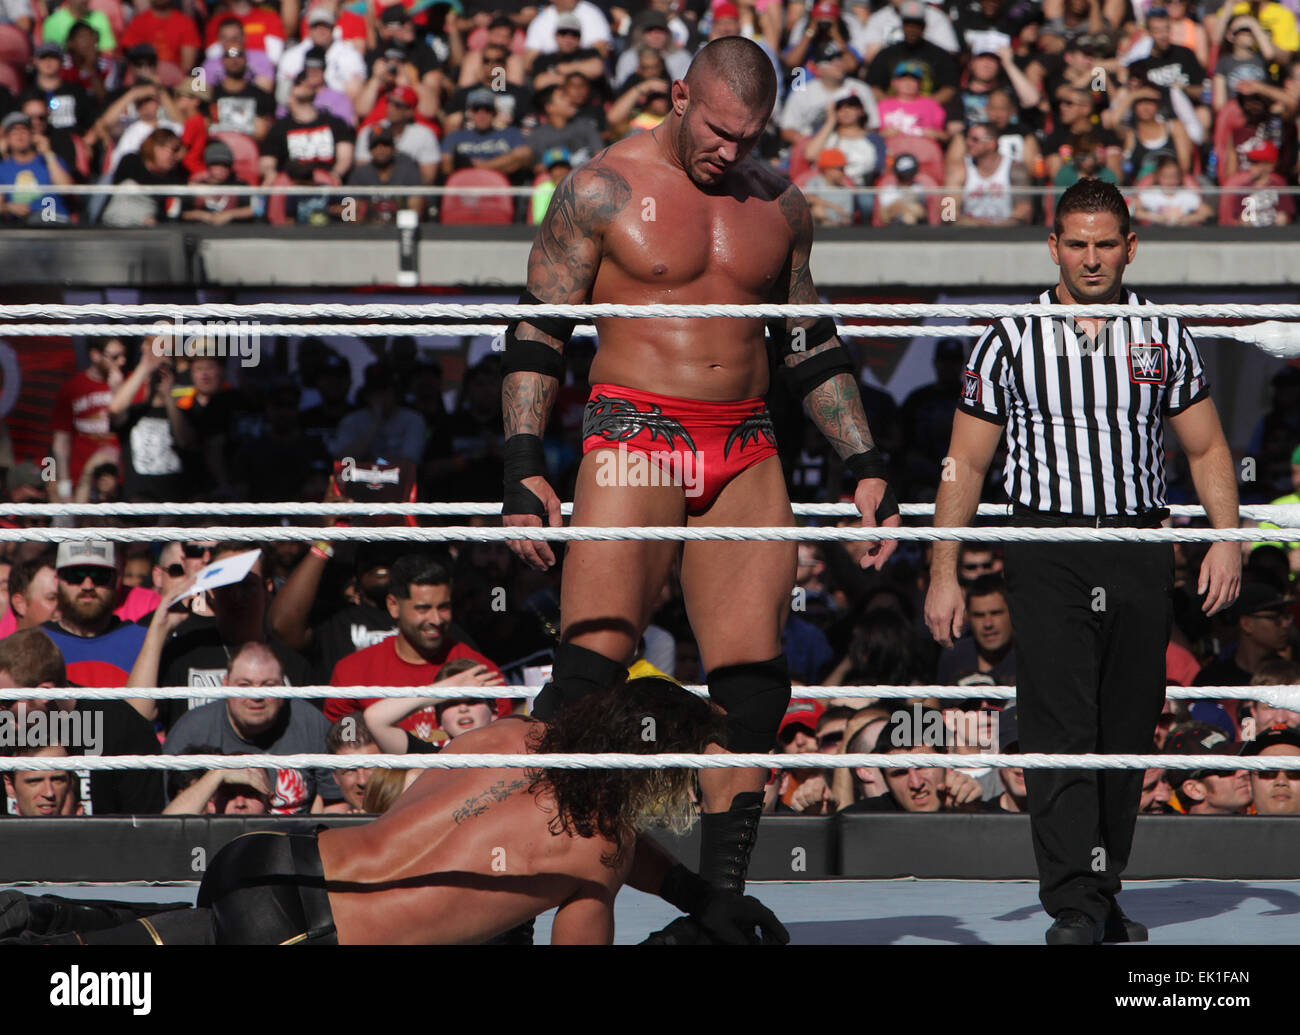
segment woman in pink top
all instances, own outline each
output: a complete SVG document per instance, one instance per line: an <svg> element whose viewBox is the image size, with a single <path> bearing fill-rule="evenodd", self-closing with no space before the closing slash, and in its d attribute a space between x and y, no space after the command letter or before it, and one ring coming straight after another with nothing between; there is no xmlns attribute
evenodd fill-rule
<svg viewBox="0 0 1300 1035"><path fill-rule="evenodd" d="M944 110L936 101L920 95L923 70L918 63L902 60L894 69L889 96L877 103L881 122L881 135L888 138L899 135L926 137L941 143L946 139Z"/></svg>

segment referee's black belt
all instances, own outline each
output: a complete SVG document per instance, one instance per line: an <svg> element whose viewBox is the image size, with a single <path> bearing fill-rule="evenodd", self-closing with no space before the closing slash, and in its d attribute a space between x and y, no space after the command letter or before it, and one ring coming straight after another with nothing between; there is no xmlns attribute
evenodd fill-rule
<svg viewBox="0 0 1300 1035"><path fill-rule="evenodd" d="M1013 503L1011 516L1015 525L1034 527L1088 527L1101 528L1118 527L1157 528L1170 515L1167 508L1153 508L1133 514L1099 515L1078 515L1039 511Z"/></svg>

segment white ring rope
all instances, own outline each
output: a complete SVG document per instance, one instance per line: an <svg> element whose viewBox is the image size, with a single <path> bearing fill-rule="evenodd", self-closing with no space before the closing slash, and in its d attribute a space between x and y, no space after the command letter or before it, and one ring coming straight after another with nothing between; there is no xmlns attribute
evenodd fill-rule
<svg viewBox="0 0 1300 1035"><path fill-rule="evenodd" d="M626 318L809 318L884 319L961 318L988 319L1055 316L1238 319L1300 319L1299 304L1115 304L1070 306L1068 315L1059 304L817 303L791 304L600 304L436 303L403 304L385 303L346 304L336 303L186 303L129 303L0 305L0 320L13 319L143 318L152 315L168 319L250 319L257 318L369 320L434 318L472 320L510 320L549 316L579 319Z"/></svg>
<svg viewBox="0 0 1300 1035"><path fill-rule="evenodd" d="M494 754L440 753L411 755L389 754L190 755L52 756L26 756L0 759L0 771L87 771L282 768L356 769L363 758L365 768L400 769L465 769L469 768L558 769L635 769L680 768L711 769L734 768L821 769L865 767L880 768L1000 768L1106 770L1165 768L1169 769L1276 770L1292 756L1165 755L1161 754L1069 755L1038 753L1018 755L994 754L782 754L578 754Z"/></svg>
<svg viewBox="0 0 1300 1035"><path fill-rule="evenodd" d="M307 699L424 698L431 701L476 698L531 699L541 692L539 686L456 686L441 688L436 684L403 687L358 685L346 686L314 685L258 686L254 696L247 687L174 687L140 688L124 687L0 688L0 701L43 700L109 700L132 699L167 700L190 697L218 699ZM946 700L1015 700L1016 687L1005 685L875 685L855 686L795 685L791 693L794 699L878 698L901 699L934 697ZM1260 700L1278 707L1291 707L1300 711L1300 685L1185 687L1171 684L1165 693L1169 700ZM698 696L708 696L707 685L693 684L682 688Z"/></svg>
<svg viewBox="0 0 1300 1035"><path fill-rule="evenodd" d="M913 541L1092 542L1251 542L1300 541L1300 527L1215 529L1211 528L978 527L968 528L737 526L629 526L505 527L451 526L438 528L394 526L369 527L213 526L200 529L161 526L120 528L65 528L55 527L0 529L0 542L28 542L35 537L53 542L105 541L120 542L194 541L201 530L204 540L314 542L318 540L432 542L539 540L570 541L824 541L853 542L883 540Z"/></svg>
<svg viewBox="0 0 1300 1035"><path fill-rule="evenodd" d="M247 502L219 503L8 503L0 502L0 517L98 517L166 515L211 517L224 516L292 516L315 517L352 516L478 516L501 517L501 503L459 502L437 503L326 503L308 502L252 503ZM1300 527L1300 504L1240 505L1239 512L1242 518L1284 523L1291 527ZM793 503L795 516L822 517L859 517L857 507L850 503ZM935 504L900 504L900 512L903 517L933 516ZM1204 507L1196 505L1172 505L1167 508L1172 517L1205 517ZM980 504L976 515L982 517L1008 517L1010 508L1004 504ZM565 516L572 515L573 503L563 503L560 508Z"/></svg>
<svg viewBox="0 0 1300 1035"><path fill-rule="evenodd" d="M312 323L308 324L250 323L239 330L264 335L307 336L351 336L412 335L434 337L462 337L501 336L507 328L502 324L389 323ZM173 325L133 323L26 323L0 324L0 334L10 337L86 335L91 336L148 336L170 331ZM1267 351L1293 344L1300 346L1300 326L1275 321L1244 325L1207 325L1188 327L1189 331L1198 338L1223 338L1256 344ZM838 329L839 338L974 338L983 333L984 327L964 325L888 325L874 326L844 325ZM597 337L595 327L577 327L574 337ZM193 320L184 326L202 331L202 324Z"/></svg>

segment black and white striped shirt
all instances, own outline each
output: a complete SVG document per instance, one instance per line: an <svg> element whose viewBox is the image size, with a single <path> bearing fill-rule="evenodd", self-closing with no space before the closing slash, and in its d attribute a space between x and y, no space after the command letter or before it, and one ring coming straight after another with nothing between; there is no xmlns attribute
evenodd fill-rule
<svg viewBox="0 0 1300 1035"><path fill-rule="evenodd" d="M1133 514L1165 505L1163 417L1178 414L1210 393L1202 358L1189 332L1174 318L1123 317L1107 320L1093 343L1062 305L1062 317L1002 318L991 325L975 344L963 378L961 409L974 416L1006 426L1008 454L1003 474L1006 491L1012 501L1037 511L1086 516ZM1060 304L1052 287L1036 300L1042 304ZM1128 290L1124 302L1131 305L1151 304Z"/></svg>

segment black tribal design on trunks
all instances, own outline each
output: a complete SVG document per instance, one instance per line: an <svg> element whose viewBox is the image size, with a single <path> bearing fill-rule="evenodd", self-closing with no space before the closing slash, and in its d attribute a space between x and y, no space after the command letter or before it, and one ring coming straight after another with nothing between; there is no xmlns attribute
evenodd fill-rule
<svg viewBox="0 0 1300 1035"><path fill-rule="evenodd" d="M761 435L770 446L776 447L773 423L770 416L764 408L759 407L737 425L730 433L724 445L724 459L728 457L731 446L738 441L741 451L752 442L757 442Z"/></svg>
<svg viewBox="0 0 1300 1035"><path fill-rule="evenodd" d="M600 394L587 403L584 413L582 433L584 438L595 435L611 442L624 442L647 430L653 442L663 436L670 449L674 447L676 437L683 438L693 454L698 452L691 435L679 421L663 414L660 406L652 405L649 410L638 410L635 404L629 400Z"/></svg>

